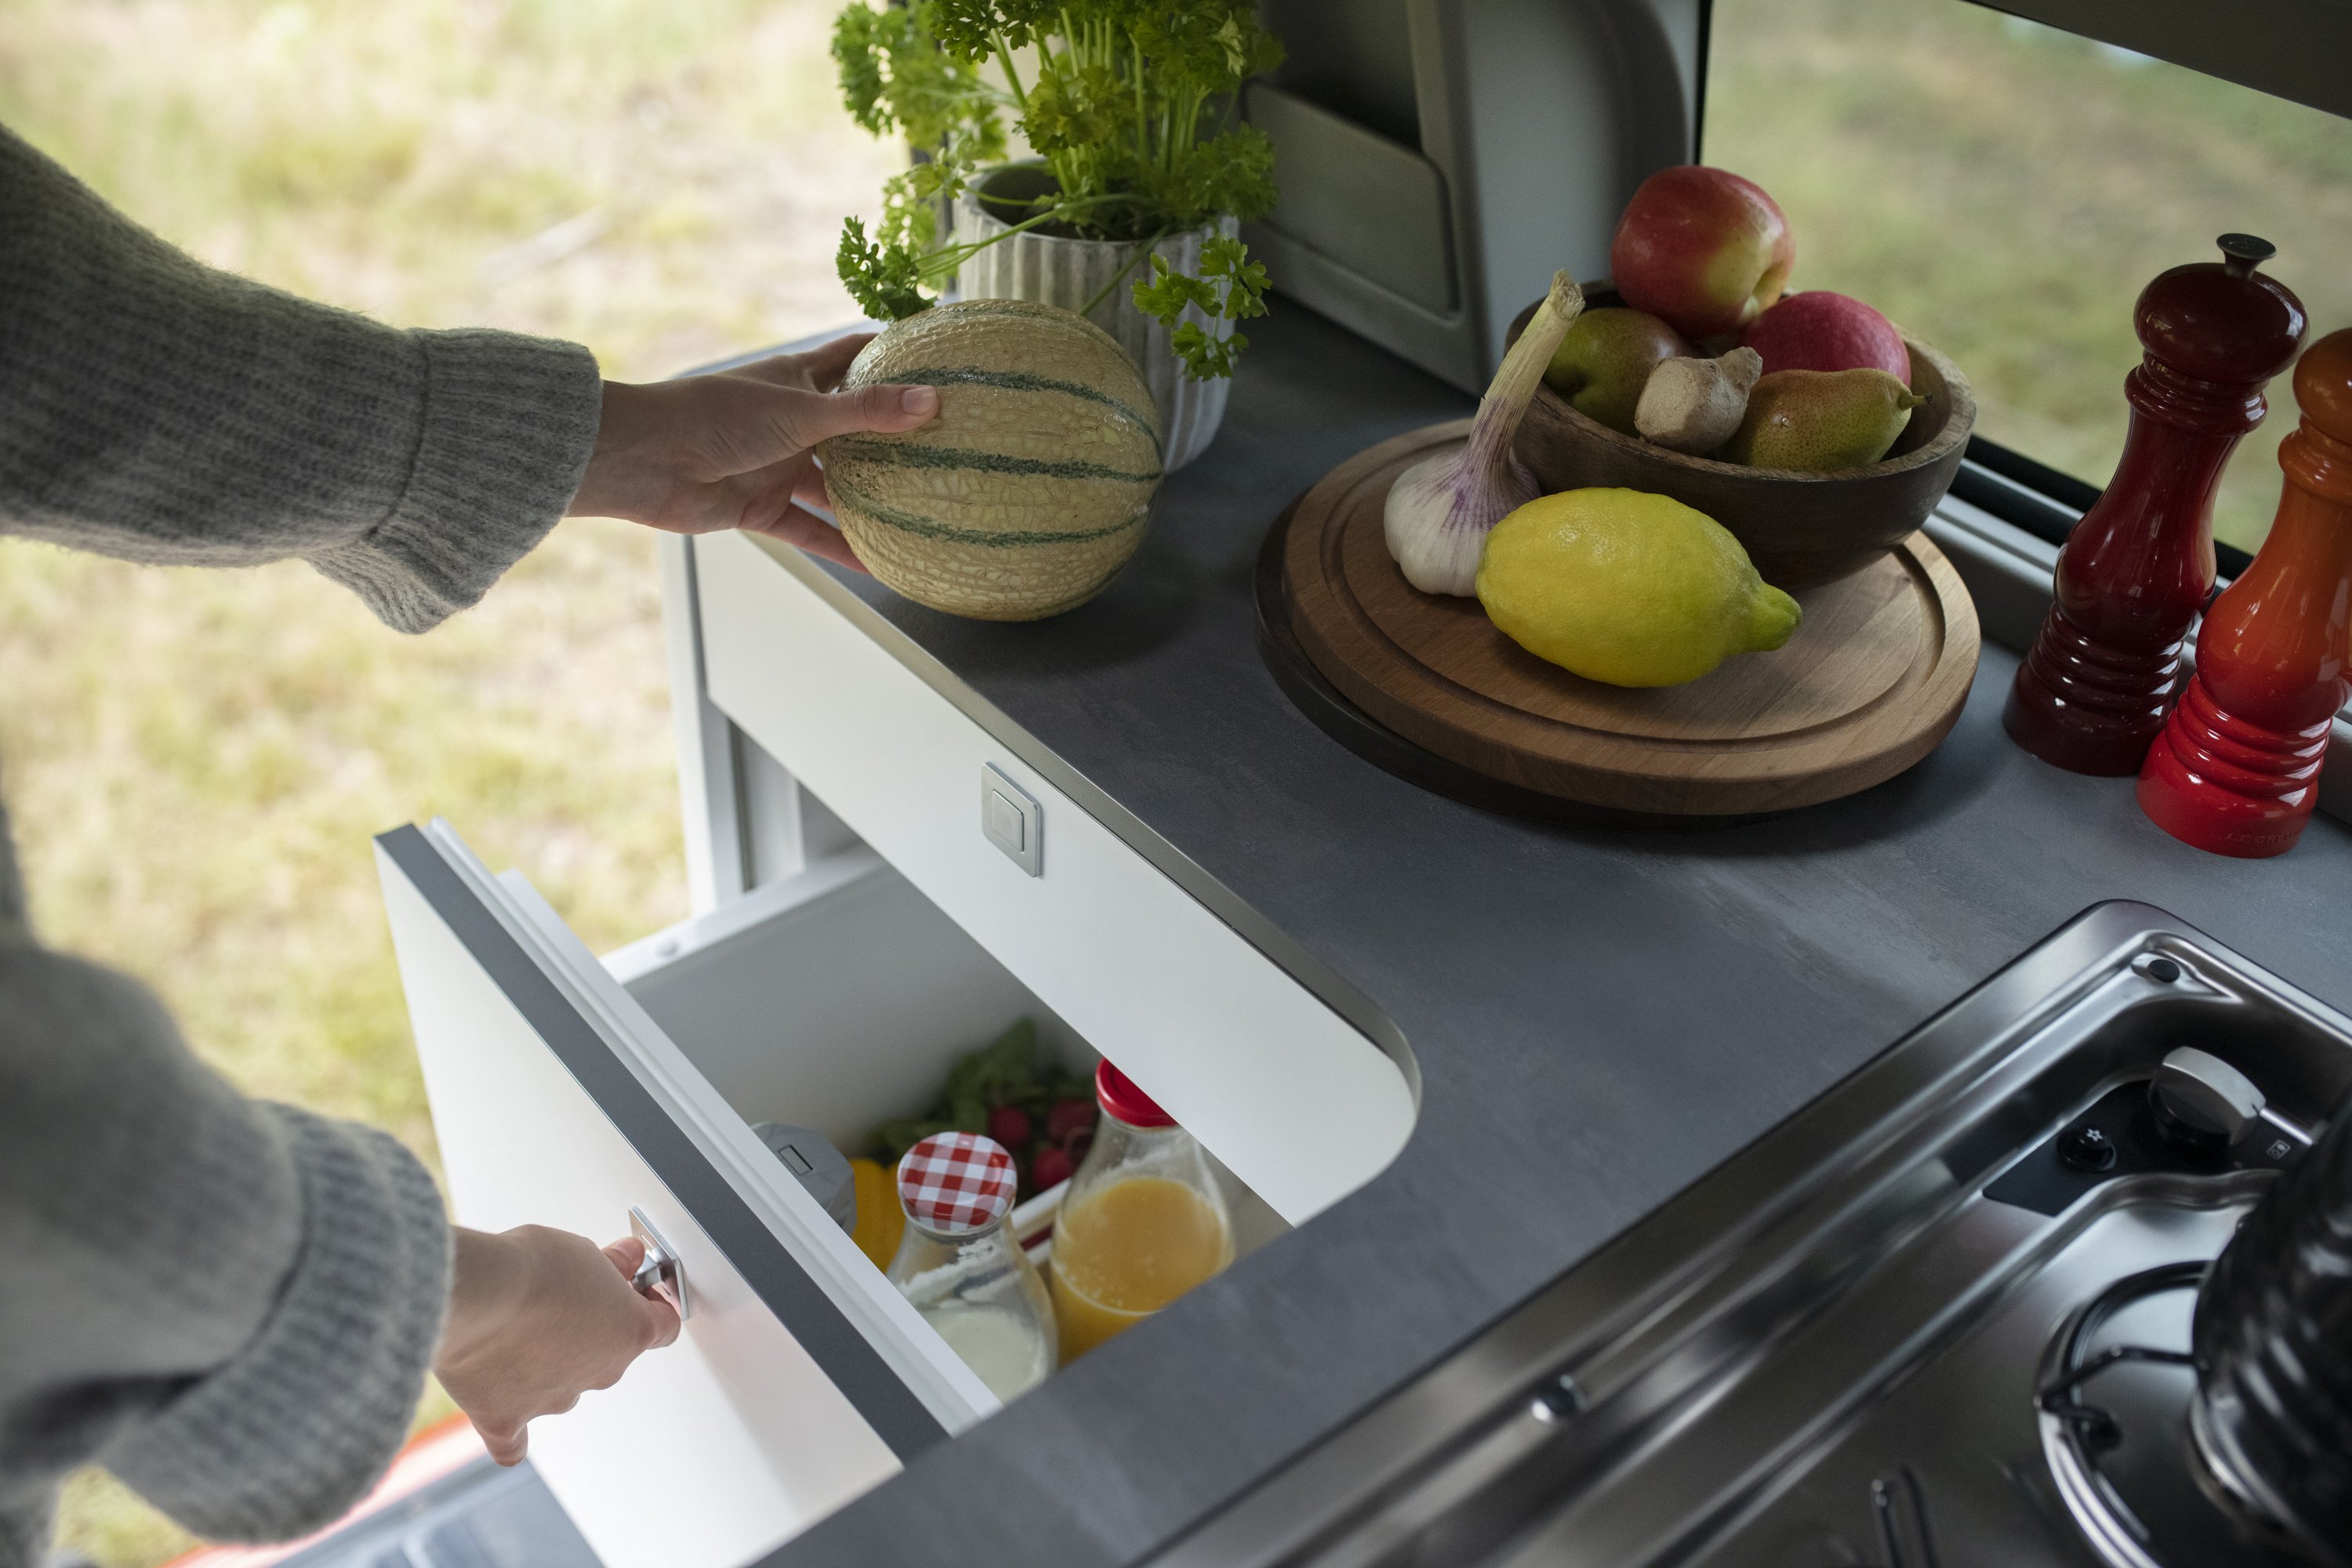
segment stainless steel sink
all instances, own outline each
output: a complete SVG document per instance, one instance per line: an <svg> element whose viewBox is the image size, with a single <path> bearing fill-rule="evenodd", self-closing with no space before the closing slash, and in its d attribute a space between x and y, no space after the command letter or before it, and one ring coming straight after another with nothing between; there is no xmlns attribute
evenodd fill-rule
<svg viewBox="0 0 2352 1568"><path fill-rule="evenodd" d="M1161 1553L1163 1564L1551 1564L1628 1568L1669 1564L2095 1564L2139 1560L2092 1543L2046 1457L2038 1400L2056 1341L2081 1307L2114 1281L2162 1265L2202 1266L2297 1147L2254 1134L2225 1157L2177 1157L2133 1125L2159 1060L2184 1045L2217 1054L2253 1080L2287 1121L2316 1125L2352 1094L2352 1023L2152 907L2111 902L2090 910L1458 1352ZM2139 1152L2105 1172L2075 1168L2060 1139L2102 1121ZM2185 1333L2183 1307L2142 1308L2146 1333Z"/></svg>

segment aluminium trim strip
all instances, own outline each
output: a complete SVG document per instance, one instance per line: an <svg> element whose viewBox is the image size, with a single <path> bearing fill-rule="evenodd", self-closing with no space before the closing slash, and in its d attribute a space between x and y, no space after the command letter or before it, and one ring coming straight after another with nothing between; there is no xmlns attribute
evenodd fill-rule
<svg viewBox="0 0 2352 1568"><path fill-rule="evenodd" d="M948 1432L645 1087L634 1073L415 825L405 825L379 836L376 842L577 1082L758 1296L903 1464L949 1438Z"/></svg>

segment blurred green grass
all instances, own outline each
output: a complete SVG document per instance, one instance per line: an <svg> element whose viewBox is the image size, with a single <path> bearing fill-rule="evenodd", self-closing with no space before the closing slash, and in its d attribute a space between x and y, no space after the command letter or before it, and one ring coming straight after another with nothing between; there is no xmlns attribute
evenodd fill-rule
<svg viewBox="0 0 2352 1568"><path fill-rule="evenodd" d="M446 812L494 866L520 866L594 947L612 946L683 915L685 898L653 537L632 526L568 521L477 608L421 640L384 631L346 594L296 563L236 574L138 567L0 540L0 766L43 936L136 973L163 993L197 1049L252 1091L379 1123L432 1159L433 1142L366 842L372 831ZM841 215L869 211L894 156L839 111L825 47L834 0L6 0L0 4L0 117L147 226L215 264L405 325L489 324L586 342L614 377L641 380L851 316L830 265ZM59 1542L111 1568L147 1568L194 1544L106 1476L87 1471L68 1489Z"/></svg>
<svg viewBox="0 0 2352 1568"><path fill-rule="evenodd" d="M1786 209L1798 241L1796 287L1832 289L1865 299L1958 362L1980 401L1980 432L2098 485L2110 475L2126 427L2121 381L2142 353L2129 321L2138 289L2165 267L2217 258L2213 237L2232 230L2263 235L2280 247L2268 268L2300 295L2317 335L2352 321L2352 123L2166 64L2129 57L1958 0L1716 0L1705 134L1706 161L1756 178ZM2280 488L2275 448L2296 417L2284 376L2273 384L2272 415L2233 458L2216 511L2217 533L2251 549L2267 531Z"/></svg>

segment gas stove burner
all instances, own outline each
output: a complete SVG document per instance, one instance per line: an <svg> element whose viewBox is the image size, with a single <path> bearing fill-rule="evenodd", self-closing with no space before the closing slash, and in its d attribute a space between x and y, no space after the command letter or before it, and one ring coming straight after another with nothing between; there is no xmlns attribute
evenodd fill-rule
<svg viewBox="0 0 2352 1568"><path fill-rule="evenodd" d="M2312 1560L2235 1508L2197 1453L2188 1425L2198 1377L2189 1345L2192 1310L2207 1264L2189 1261L2155 1268L2117 1280L2074 1314L2052 1342L2037 1399L2042 1446L2054 1479L2074 1521L2104 1562L2115 1568L2310 1568Z"/></svg>

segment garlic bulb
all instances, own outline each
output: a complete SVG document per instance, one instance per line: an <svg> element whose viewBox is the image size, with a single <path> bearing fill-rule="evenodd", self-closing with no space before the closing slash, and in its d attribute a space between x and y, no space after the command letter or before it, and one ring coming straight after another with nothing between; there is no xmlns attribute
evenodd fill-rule
<svg viewBox="0 0 2352 1568"><path fill-rule="evenodd" d="M1644 384L1634 413L1637 432L1654 444L1690 455L1703 455L1722 447L1740 427L1752 390L1761 374L1761 355L1753 348L1738 347L1716 359L1672 357L1658 363Z"/></svg>
<svg viewBox="0 0 2352 1568"><path fill-rule="evenodd" d="M1406 469L1393 483L1386 500L1383 531L1390 552L1413 587L1426 593L1470 596L1488 531L1504 517L1538 494L1536 481L1512 450L1513 437L1549 363L1584 303L1577 284L1563 271L1556 274L1546 300L1504 359L1479 406L1468 440L1461 448L1432 455Z"/></svg>

